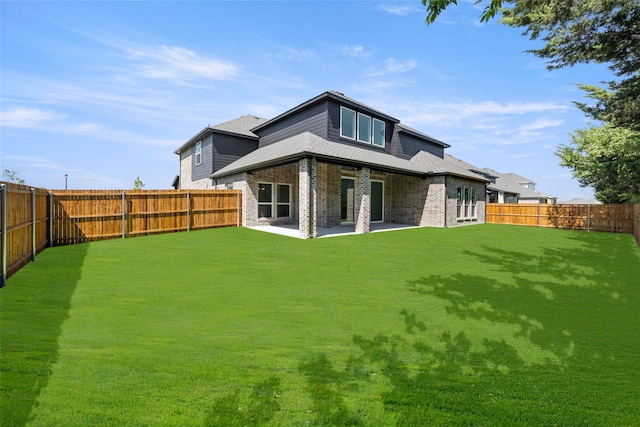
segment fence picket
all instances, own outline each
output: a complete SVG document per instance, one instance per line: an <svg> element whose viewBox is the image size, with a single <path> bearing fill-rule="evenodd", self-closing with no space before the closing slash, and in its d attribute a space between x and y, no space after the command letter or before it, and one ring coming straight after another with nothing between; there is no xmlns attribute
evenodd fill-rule
<svg viewBox="0 0 640 427"><path fill-rule="evenodd" d="M2 275L0 279L0 287L6 283L6 279L28 262L34 260L37 253L48 247L108 239L217 227L236 226L241 224L241 219L235 217L234 213L240 212L241 206L235 206L241 201L240 190L144 190L134 191L112 190L48 190L3 182L2 187L0 220ZM200 215L195 212L215 212L222 205L225 215ZM194 197L198 197L198 211L195 210ZM232 217L226 218L228 212L232 212ZM195 218L198 215L196 228Z"/></svg>

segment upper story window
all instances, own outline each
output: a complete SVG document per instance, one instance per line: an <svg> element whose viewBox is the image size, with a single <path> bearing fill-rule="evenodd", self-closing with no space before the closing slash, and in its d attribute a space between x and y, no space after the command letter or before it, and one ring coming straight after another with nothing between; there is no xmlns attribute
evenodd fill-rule
<svg viewBox="0 0 640 427"><path fill-rule="evenodd" d="M340 107L340 136L351 139L355 139L356 135L356 115L355 111L348 109L344 107Z"/></svg>
<svg viewBox="0 0 640 427"><path fill-rule="evenodd" d="M344 107L340 107L340 136L346 138L356 140L363 143L372 144L383 148L385 144L385 122L362 113L357 113L353 110Z"/></svg>
<svg viewBox="0 0 640 427"><path fill-rule="evenodd" d="M367 143L371 143L371 117L363 114L359 112L357 116L358 118L358 141Z"/></svg>
<svg viewBox="0 0 640 427"><path fill-rule="evenodd" d="M373 118L373 129L372 133L373 137L373 144L379 146L384 147L385 143L385 124L383 121Z"/></svg>
<svg viewBox="0 0 640 427"><path fill-rule="evenodd" d="M196 165L200 165L202 162L202 144L201 142L197 142L195 146L195 163Z"/></svg>

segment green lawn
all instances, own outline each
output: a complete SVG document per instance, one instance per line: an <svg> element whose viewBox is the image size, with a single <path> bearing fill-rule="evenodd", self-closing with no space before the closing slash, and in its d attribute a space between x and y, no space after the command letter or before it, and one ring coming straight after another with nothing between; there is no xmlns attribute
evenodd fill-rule
<svg viewBox="0 0 640 427"><path fill-rule="evenodd" d="M8 280L8 286L0 291L1 317L0 426L95 426L388 425L570 425L583 426L640 425L640 249L630 235L492 225L480 225L453 229L426 228L304 241L240 228L219 229L100 242L49 249Z"/></svg>

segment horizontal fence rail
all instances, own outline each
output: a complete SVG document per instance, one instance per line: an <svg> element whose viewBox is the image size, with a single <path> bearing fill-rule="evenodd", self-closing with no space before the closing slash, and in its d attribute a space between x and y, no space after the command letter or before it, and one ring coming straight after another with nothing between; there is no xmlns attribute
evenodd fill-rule
<svg viewBox="0 0 640 427"><path fill-rule="evenodd" d="M1 204L2 280L0 287L6 285L6 279L30 261L35 260L35 255L48 246L58 246L92 241L217 227L240 226L242 215L242 194L240 190L49 190L10 183L1 183Z"/></svg>
<svg viewBox="0 0 640 427"><path fill-rule="evenodd" d="M637 216L640 212L639 205L617 205L591 204L587 205L577 204L505 204L487 203L486 208L486 223L492 223L544 227L620 233L634 233L634 225L638 220ZM634 208L637 212L634 220ZM636 234L636 240L640 242Z"/></svg>

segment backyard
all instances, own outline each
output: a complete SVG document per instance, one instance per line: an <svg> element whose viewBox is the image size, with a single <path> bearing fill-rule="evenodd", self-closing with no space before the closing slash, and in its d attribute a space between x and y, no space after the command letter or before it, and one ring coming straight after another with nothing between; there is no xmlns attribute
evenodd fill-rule
<svg viewBox="0 0 640 427"><path fill-rule="evenodd" d="M1 426L125 425L138 426L353 425L376 426L459 425L553 425L600 426L640 424L640 250L632 235L485 224L451 229L424 228L311 240L302 240L241 228L225 228L94 242L48 249L10 278L0 293L1 336L0 421Z"/></svg>

